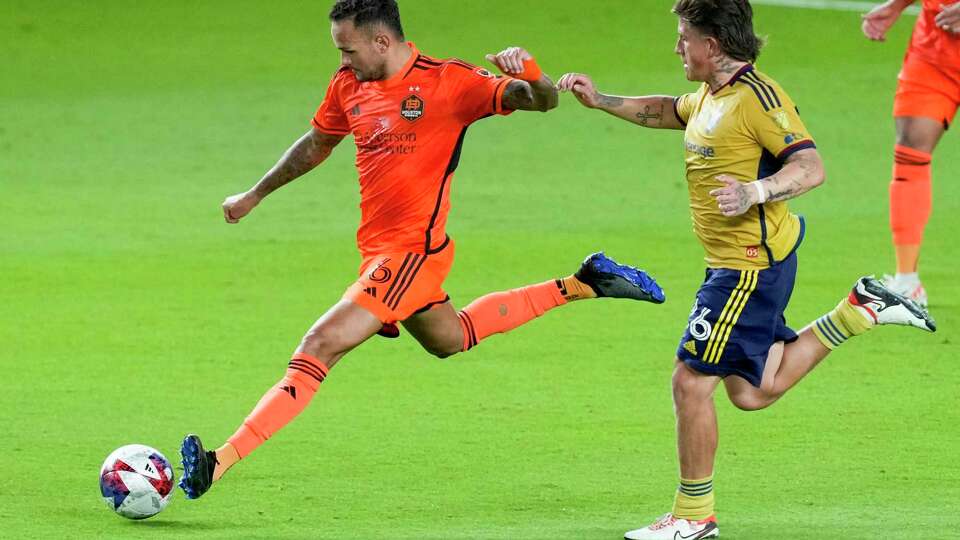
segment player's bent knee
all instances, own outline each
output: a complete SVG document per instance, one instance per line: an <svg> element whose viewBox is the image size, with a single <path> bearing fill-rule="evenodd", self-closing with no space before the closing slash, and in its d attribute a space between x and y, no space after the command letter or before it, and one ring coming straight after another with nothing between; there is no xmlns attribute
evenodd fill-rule
<svg viewBox="0 0 960 540"><path fill-rule="evenodd" d="M897 126L897 131L895 140L897 145L908 147L916 150L929 153L933 151L942 133L940 126L934 123L931 125L927 119L922 119L919 123L916 119L910 118L899 118Z"/></svg>
<svg viewBox="0 0 960 540"><path fill-rule="evenodd" d="M728 396L732 404L739 409L743 411L757 411L762 410L768 407L780 397L779 395L770 395L759 389L754 393L740 393Z"/></svg>
<svg viewBox="0 0 960 540"><path fill-rule="evenodd" d="M746 412L762 410L770 404L754 398L748 398L739 397L730 399L733 405L739 409Z"/></svg>
<svg viewBox="0 0 960 540"><path fill-rule="evenodd" d="M678 403L691 399L697 399L712 396L712 390L702 384L701 377L689 369L682 365L678 364L673 375L672 382L672 386L674 401Z"/></svg>
<svg viewBox="0 0 960 540"><path fill-rule="evenodd" d="M440 359L445 359L463 351L460 343L450 343L436 344L425 345L424 347L427 352Z"/></svg>
<svg viewBox="0 0 960 540"><path fill-rule="evenodd" d="M343 343L329 332L322 329L311 329L303 338L300 345L300 349L304 352L316 358L327 365L327 367L331 367L332 359L341 355L348 349Z"/></svg>

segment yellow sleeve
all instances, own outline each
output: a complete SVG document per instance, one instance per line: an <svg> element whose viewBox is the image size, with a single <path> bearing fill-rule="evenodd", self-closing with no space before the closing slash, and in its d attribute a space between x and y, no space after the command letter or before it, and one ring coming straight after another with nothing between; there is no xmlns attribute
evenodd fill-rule
<svg viewBox="0 0 960 540"><path fill-rule="evenodd" d="M692 93L688 93L675 98L674 99L674 111L678 119L684 127L685 127L694 108L694 103L696 94Z"/></svg>
<svg viewBox="0 0 960 540"><path fill-rule="evenodd" d="M748 131L763 148L782 162L790 155L799 150L816 147L815 143L799 115L798 109L788 95L776 83L762 78L752 72L748 72L739 80L751 88L751 92L743 101L744 122Z"/></svg>

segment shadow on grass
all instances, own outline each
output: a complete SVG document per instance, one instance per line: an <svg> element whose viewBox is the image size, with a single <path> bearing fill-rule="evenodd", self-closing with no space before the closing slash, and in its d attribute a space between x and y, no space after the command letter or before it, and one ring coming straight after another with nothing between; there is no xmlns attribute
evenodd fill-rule
<svg viewBox="0 0 960 540"><path fill-rule="evenodd" d="M212 522L206 519L190 520L181 520L158 518L160 519L130 520L124 520L120 526L131 529L152 530L177 530L184 529L197 530L228 530L235 527L235 524L230 522Z"/></svg>

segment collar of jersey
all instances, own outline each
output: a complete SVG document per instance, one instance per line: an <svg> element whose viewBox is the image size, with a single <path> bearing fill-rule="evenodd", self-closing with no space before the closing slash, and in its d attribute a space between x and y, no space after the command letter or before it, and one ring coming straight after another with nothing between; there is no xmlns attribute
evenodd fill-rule
<svg viewBox="0 0 960 540"><path fill-rule="evenodd" d="M411 55L405 64L393 75L388 79L377 81L372 81L372 83L383 88L387 88L395 86L401 82L411 70L414 64L420 55L419 51L413 42L409 42L405 43L411 48Z"/></svg>
<svg viewBox="0 0 960 540"><path fill-rule="evenodd" d="M737 71L722 87L715 91L711 91L711 95L716 95L720 93L726 89L726 88L731 87L745 74L749 72L754 70L754 66L750 63L746 64Z"/></svg>

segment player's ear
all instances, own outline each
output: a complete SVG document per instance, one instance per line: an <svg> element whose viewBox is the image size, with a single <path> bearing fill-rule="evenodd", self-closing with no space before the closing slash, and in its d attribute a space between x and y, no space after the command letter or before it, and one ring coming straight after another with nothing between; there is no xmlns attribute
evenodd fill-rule
<svg viewBox="0 0 960 540"><path fill-rule="evenodd" d="M708 49L710 58L720 57L724 56L724 52L720 44L719 40L715 37L711 36L707 36L705 39Z"/></svg>
<svg viewBox="0 0 960 540"><path fill-rule="evenodd" d="M380 54L385 54L390 47L393 41L392 37L385 32L377 32L374 38L374 46Z"/></svg>

